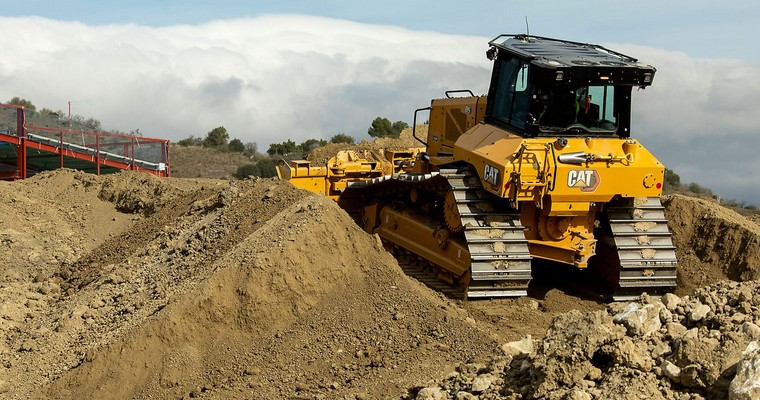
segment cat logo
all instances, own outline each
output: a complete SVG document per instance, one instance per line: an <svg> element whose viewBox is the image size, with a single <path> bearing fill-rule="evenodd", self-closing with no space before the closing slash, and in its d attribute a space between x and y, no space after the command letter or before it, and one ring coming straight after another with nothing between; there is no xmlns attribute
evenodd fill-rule
<svg viewBox="0 0 760 400"><path fill-rule="evenodd" d="M567 183L569 188L579 188L583 192L592 192L596 190L600 183L600 176L596 170L570 170L568 173L568 178Z"/></svg>
<svg viewBox="0 0 760 400"><path fill-rule="evenodd" d="M500 185L501 177L500 170L488 164L484 164L484 169L483 180L491 184L492 189L496 190Z"/></svg>

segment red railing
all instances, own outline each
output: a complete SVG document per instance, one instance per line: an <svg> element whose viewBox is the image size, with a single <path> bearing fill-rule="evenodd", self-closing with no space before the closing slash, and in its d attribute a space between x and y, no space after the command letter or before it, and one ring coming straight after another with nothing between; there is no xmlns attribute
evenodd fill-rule
<svg viewBox="0 0 760 400"><path fill-rule="evenodd" d="M170 176L169 140L96 132L75 131L70 129L54 128L28 125L26 111L24 107L14 105L0 104L0 109L4 108L9 111L16 110L16 128L0 127L0 141L16 146L15 170L0 170L0 179L23 179L28 177L29 149L36 149L38 154L58 155L58 169L65 166L67 157L95 164L95 174L101 174L101 166L130 170L139 170L159 176ZM6 116L5 120L11 120L13 116Z"/></svg>

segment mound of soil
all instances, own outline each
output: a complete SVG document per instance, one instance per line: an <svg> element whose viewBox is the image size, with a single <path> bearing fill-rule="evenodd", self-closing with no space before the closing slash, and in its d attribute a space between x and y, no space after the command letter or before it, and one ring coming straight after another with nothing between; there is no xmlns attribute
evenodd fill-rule
<svg viewBox="0 0 760 400"><path fill-rule="evenodd" d="M43 173L23 182L0 182L0 353L0 398L398 398L402 396L426 398L627 398L643 393L656 398L724 398L736 376L754 376L740 367L760 324L757 303L757 225L712 203L676 196L665 201L681 263L678 292L667 299L643 299L631 310L624 304L608 306L559 285L531 291L529 298L463 302L449 299L404 275L395 260L382 249L377 238L362 232L334 202L273 179L226 180L159 178L130 171L100 178L67 169ZM632 327L640 319L656 330ZM709 290L697 288L713 282L723 282Z"/></svg>
<svg viewBox="0 0 760 400"><path fill-rule="evenodd" d="M726 279L737 281L756 280L760 278L760 226L752 221L729 209L722 207L711 201L676 195L665 197L663 203L666 207L666 215L670 221L669 225L672 232L679 262L678 285L677 294L687 294L698 288Z"/></svg>
<svg viewBox="0 0 760 400"><path fill-rule="evenodd" d="M232 398L308 396L353 397L358 395L379 398L390 392L400 393L438 367L491 352L500 343L456 305L404 275L393 258L382 249L377 239L364 233L329 199L298 190L283 181L254 179L236 182L163 179L127 172L107 177L96 177L71 171L57 171L2 187L22 199L35 199L9 213L23 219L43 208L50 225L18 225L25 230L7 241L15 246L4 250L3 259L8 261L3 288L3 307L2 390L7 396L24 398L183 397ZM73 243L46 242L38 227L51 230L57 224L77 240ZM22 256L37 245L40 255L60 248L72 257L61 259L27 259ZM68 191L67 201L58 201L59 196L37 188L49 183L53 190ZM89 224L65 225L70 209ZM17 241L30 232L40 240ZM97 220L87 212L96 208ZM34 263L36 271L25 272Z"/></svg>
<svg viewBox="0 0 760 400"><path fill-rule="evenodd" d="M707 289L699 289L693 297L668 294L659 299L642 296L641 301L627 304L613 304L607 311L587 312L572 311L556 317L540 342L536 345L530 340L505 345L502 354L495 355L488 363L462 364L445 380L437 384L412 389L406 398L413 399L582 399L752 399L760 397L760 370L756 367L760 361L760 325L760 282L723 282Z"/></svg>

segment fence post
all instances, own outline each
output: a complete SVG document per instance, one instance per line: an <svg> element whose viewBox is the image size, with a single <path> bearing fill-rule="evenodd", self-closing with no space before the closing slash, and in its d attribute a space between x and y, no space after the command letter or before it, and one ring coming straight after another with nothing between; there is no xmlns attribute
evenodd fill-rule
<svg viewBox="0 0 760 400"><path fill-rule="evenodd" d="M100 176L100 166L101 162L100 157L100 140L99 142L100 134L96 132L96 155L95 159L96 165L96 175Z"/></svg>
<svg viewBox="0 0 760 400"><path fill-rule="evenodd" d="M27 135L25 123L25 109L22 107L17 108L17 134L19 138L19 146L17 154L17 170L21 179L26 179L27 175L27 156L26 141Z"/></svg>

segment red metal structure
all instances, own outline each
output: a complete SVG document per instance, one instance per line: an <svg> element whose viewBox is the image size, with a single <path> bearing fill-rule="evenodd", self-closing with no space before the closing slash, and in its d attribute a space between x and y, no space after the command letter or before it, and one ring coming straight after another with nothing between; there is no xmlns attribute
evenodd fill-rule
<svg viewBox="0 0 760 400"><path fill-rule="evenodd" d="M170 176L169 157L169 140L103 133L75 131L68 129L55 128L27 125L26 109L21 106L0 104L0 110L15 111L16 117L15 130L11 127L0 131L0 179L5 180L25 179L40 171L67 167L99 175L124 170L137 170L164 177Z"/></svg>

